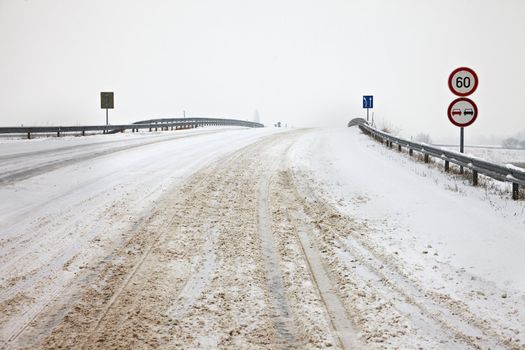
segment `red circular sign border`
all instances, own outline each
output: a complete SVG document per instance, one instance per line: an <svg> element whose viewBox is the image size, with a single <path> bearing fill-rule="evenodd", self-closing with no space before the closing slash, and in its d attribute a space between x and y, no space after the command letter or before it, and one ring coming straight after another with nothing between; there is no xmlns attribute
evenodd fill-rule
<svg viewBox="0 0 525 350"><path fill-rule="evenodd" d="M475 122L477 118L478 114L478 108L474 101L468 98L461 97L456 99L450 103L447 113L449 121L456 126L461 127L465 127L469 126ZM474 109L474 115L471 121L465 124L460 124L453 120L451 113L453 105L460 101L466 101L472 104L472 105Z"/></svg>
<svg viewBox="0 0 525 350"><path fill-rule="evenodd" d="M449 89L450 89L452 93L458 96L465 97L470 95L474 93L478 87L479 81L478 77L474 70L470 68L466 67L459 67L452 72L449 77L448 82ZM458 72L463 70L467 71L473 75L475 79L475 83L473 89L468 93L463 93L457 92L453 87L452 82L453 76Z"/></svg>

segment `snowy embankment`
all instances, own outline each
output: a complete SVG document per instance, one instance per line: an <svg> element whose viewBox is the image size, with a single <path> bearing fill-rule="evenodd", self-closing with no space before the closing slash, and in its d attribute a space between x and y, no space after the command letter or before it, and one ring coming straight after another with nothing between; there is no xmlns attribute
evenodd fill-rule
<svg viewBox="0 0 525 350"><path fill-rule="evenodd" d="M444 324L449 319L427 295L437 295L449 305L456 305L470 324L479 324L479 330L488 324L510 340L509 344L525 343L525 253L525 202L514 201L484 188L470 186L465 180L456 178L383 146L364 135L356 127L312 133L302 138L292 150L296 170L310 175L316 191L332 203L342 214L351 218L360 229L361 243L371 248L376 256L383 256L386 270L388 264L406 278L398 282L394 277L389 282L402 289L408 280L416 287L404 288L422 291L418 308L431 310L430 315L441 315ZM378 313L374 322L378 325L385 322ZM414 314L404 309L402 302L397 308L402 313ZM356 244L349 238L345 244L351 246ZM385 296L385 302L397 303ZM417 293L409 292L417 301ZM378 263L377 269L383 269L383 265ZM406 342L397 345L406 348ZM374 277L368 277L371 284ZM475 332L471 332L475 340Z"/></svg>

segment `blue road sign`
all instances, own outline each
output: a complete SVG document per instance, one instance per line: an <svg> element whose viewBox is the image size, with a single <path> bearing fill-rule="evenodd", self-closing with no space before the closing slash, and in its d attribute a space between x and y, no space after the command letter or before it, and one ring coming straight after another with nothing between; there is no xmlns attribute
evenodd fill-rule
<svg viewBox="0 0 525 350"><path fill-rule="evenodd" d="M363 96L363 108L367 109L369 108L373 108L373 96L369 95L365 96Z"/></svg>

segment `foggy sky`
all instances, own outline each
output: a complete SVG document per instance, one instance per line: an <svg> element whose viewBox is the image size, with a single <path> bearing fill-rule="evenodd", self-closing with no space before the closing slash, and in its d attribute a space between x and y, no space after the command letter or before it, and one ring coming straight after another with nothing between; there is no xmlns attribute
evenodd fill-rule
<svg viewBox="0 0 525 350"><path fill-rule="evenodd" d="M0 126L103 124L106 116L100 108L99 91L115 91L115 110L110 111L110 123L118 124L156 117L179 117L185 109L189 116L233 117L252 120L257 108L263 123L272 124L278 121L295 126L344 126L352 117L363 116L362 95L375 95L374 116L379 123L391 124L407 137L422 132L430 134L434 141L454 141L460 131L447 120L446 109L455 96L447 88L447 76L456 67L469 66L478 73L480 84L472 98L479 106L479 119L466 130L467 141L479 141L490 135L509 136L525 129L525 114L521 105L525 99L525 0L442 0L438 1L408 0L264 0L164 0L0 0Z"/></svg>

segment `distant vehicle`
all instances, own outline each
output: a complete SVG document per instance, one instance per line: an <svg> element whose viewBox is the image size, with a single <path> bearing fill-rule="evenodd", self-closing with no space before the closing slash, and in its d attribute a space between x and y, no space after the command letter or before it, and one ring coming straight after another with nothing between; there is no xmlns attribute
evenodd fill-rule
<svg viewBox="0 0 525 350"><path fill-rule="evenodd" d="M456 115L461 116L462 114L462 113L460 109L453 109L452 111L452 115L454 116Z"/></svg>
<svg viewBox="0 0 525 350"><path fill-rule="evenodd" d="M464 110L463 114L466 116L468 115L473 116L474 114L474 113L473 109L469 108L468 108Z"/></svg>

